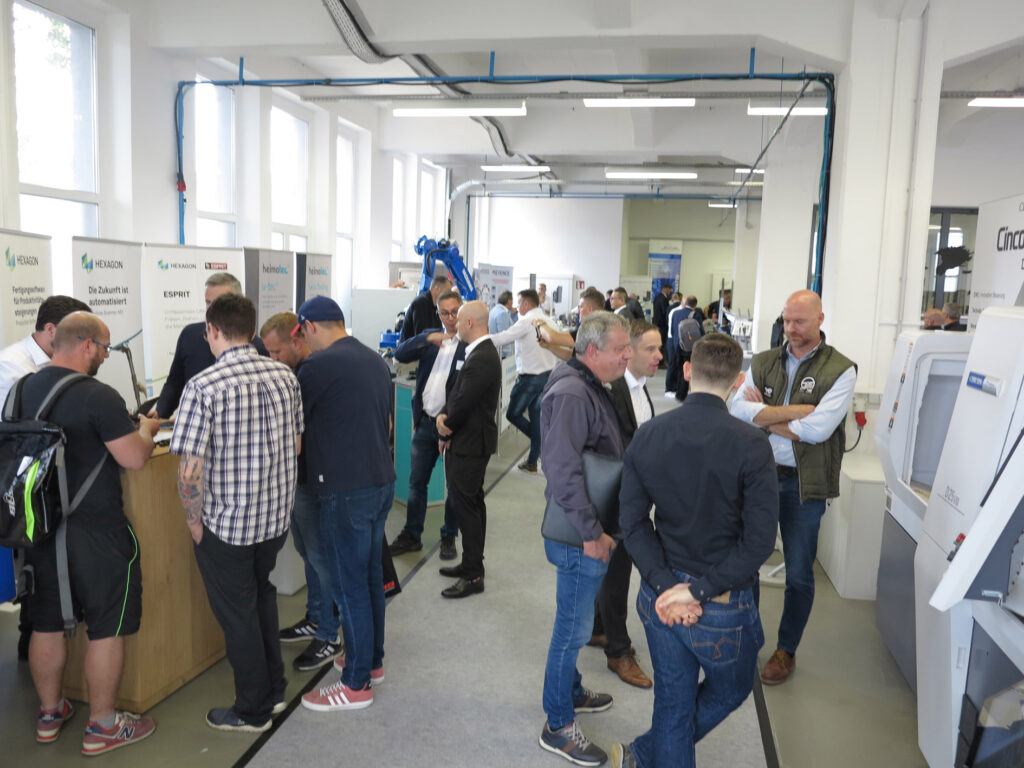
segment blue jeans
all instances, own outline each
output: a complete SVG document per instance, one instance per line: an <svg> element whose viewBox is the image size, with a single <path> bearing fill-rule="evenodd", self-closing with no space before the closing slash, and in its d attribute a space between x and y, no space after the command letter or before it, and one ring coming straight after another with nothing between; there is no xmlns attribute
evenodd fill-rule
<svg viewBox="0 0 1024 768"><path fill-rule="evenodd" d="M695 766L695 743L705 736L743 702L752 690L758 653L765 639L751 589L732 591L728 603L705 602L700 620L691 627L664 625L653 608L658 595L643 581L637 597L637 610L646 632L654 673L654 702L651 729L629 745L638 768L691 768ZM682 582L693 581L689 575L676 571ZM698 679L702 669L705 679Z"/></svg>
<svg viewBox="0 0 1024 768"><path fill-rule="evenodd" d="M320 508L317 496L309 490L307 486L298 485L296 489L291 528L295 548L303 560L307 589L306 616L317 625L316 638L323 641L336 641L340 620L335 614L329 562L323 550L320 528Z"/></svg>
<svg viewBox="0 0 1024 768"><path fill-rule="evenodd" d="M811 612L815 592L814 570L821 517L825 510L825 500L816 499L800 502L798 477L779 477L780 530L786 567L786 584L783 609L778 632L778 648L792 654L796 652Z"/></svg>
<svg viewBox="0 0 1024 768"><path fill-rule="evenodd" d="M575 720L573 700L583 695L581 676L575 665L579 651L590 638L593 624L595 600L608 567L607 563L585 556L582 549L546 540L545 549L548 561L557 567L556 598L556 615L546 663L543 696L543 703L549 729L557 731Z"/></svg>
<svg viewBox="0 0 1024 768"><path fill-rule="evenodd" d="M435 421L424 413L413 434L411 445L409 486L406 512L407 520L403 530L410 538L419 541L423 532L427 506L428 486L439 455L438 444L439 437ZM444 520L441 529L441 536L454 538L459 532L453 497L449 492L445 503Z"/></svg>
<svg viewBox="0 0 1024 768"><path fill-rule="evenodd" d="M346 666L341 678L343 683L353 689L360 689L369 684L370 670L381 666L384 654L385 606L381 553L385 521L393 501L394 481L381 485L320 496L321 533L332 568L331 574L336 603L339 607L346 652Z"/></svg>
<svg viewBox="0 0 1024 768"><path fill-rule="evenodd" d="M530 439L530 446L527 463L535 466L540 456L541 444L540 402L550 371L539 374L520 374L510 394L510 399L506 414L506 419ZM529 419L523 416L524 412L528 413Z"/></svg>

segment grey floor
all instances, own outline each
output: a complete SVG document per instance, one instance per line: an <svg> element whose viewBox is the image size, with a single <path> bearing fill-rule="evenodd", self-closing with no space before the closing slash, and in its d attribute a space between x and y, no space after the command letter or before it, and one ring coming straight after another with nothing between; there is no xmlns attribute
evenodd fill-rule
<svg viewBox="0 0 1024 768"><path fill-rule="evenodd" d="M373 707L358 712L318 714L297 706L297 697L318 675L291 671L290 662L302 646L284 646L293 707L280 717L272 734L261 738L215 732L203 725L206 709L231 703L231 671L223 661L150 710L160 727L148 741L101 758L109 766L178 766L283 765L522 766L566 764L536 746L544 716L540 704L544 659L553 616L554 573L545 560L539 532L544 480L514 470L527 442L512 430L506 432L488 470L488 528L486 593L461 601L444 601L438 592L451 581L438 575L436 546L441 509L429 509L424 551L396 558L405 591L389 604L384 682L378 689ZM817 602L792 681L764 691L770 730L768 754L787 767L924 766L917 748L913 699L875 630L872 603L841 600L819 571ZM26 663L15 661L16 613L0 612L0 735L6 749L1 764L39 760L48 767L79 764L81 712L55 745L37 746L33 732L36 701ZM607 749L611 742L629 739L649 726L653 694L627 686L605 668L603 653L586 647L579 656L586 686L613 694L616 704L606 713L581 715L580 724L592 740ZM753 696L697 748L700 766L769 766ZM769 654L781 606L782 590L762 589L762 607ZM304 592L279 600L282 625L304 613ZM650 672L646 641L634 614L628 625L642 665ZM394 538L404 521L404 507L396 505L388 521L388 538ZM659 396L663 385L657 380L650 386L658 413L675 405ZM336 679L329 671L323 683Z"/></svg>

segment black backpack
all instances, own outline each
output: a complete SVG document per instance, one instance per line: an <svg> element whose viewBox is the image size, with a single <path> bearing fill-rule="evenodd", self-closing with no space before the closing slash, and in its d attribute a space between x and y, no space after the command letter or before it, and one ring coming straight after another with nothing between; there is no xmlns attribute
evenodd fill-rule
<svg viewBox="0 0 1024 768"><path fill-rule="evenodd" d="M679 349L684 353L689 354L692 352L693 346L703 335L703 330L700 323L693 316L693 308L688 308L690 315L678 323L677 341Z"/></svg>
<svg viewBox="0 0 1024 768"><path fill-rule="evenodd" d="M74 620L71 609L64 521L77 507L96 479L107 457L106 451L91 471L73 499L69 499L65 461L66 435L61 427L47 420L58 398L77 381L88 378L84 373L67 374L57 381L46 396L32 419L24 419L22 403L23 384L34 374L27 374L15 383L6 401L0 426L0 545L15 548L35 548L57 535L58 572L65 629L74 630Z"/></svg>

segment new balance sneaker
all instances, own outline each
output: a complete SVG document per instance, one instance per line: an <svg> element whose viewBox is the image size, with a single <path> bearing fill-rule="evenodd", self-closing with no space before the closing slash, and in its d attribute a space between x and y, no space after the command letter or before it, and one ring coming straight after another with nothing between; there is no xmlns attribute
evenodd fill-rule
<svg viewBox="0 0 1024 768"><path fill-rule="evenodd" d="M105 753L115 749L135 743L148 737L155 731L156 723L152 718L144 717L131 713L117 711L115 715L115 722L113 728L109 730L105 729L97 722L90 720L86 726L82 744L82 755L92 756Z"/></svg>
<svg viewBox="0 0 1024 768"><path fill-rule="evenodd" d="M373 693L369 685L359 691L344 685L340 680L332 685L302 695L302 705L310 710L325 712L360 709L368 707L373 703Z"/></svg>
<svg viewBox="0 0 1024 768"><path fill-rule="evenodd" d="M599 766L606 762L608 756L602 749L591 743L583 734L574 722L562 728L554 731L550 730L546 722L539 738L539 744L544 749L562 757L575 765L586 766Z"/></svg>
<svg viewBox="0 0 1024 768"><path fill-rule="evenodd" d="M314 638L307 647L293 662L294 668L299 671L308 671L315 670L329 663L342 652L342 646L339 642L326 641Z"/></svg>
<svg viewBox="0 0 1024 768"><path fill-rule="evenodd" d="M371 669L370 674L370 685L373 686L382 683L384 680L384 670L382 666L375 669ZM341 655L337 658L336 658L333 665L335 670L342 673L346 667L346 660L344 655Z"/></svg>
<svg viewBox="0 0 1024 768"><path fill-rule="evenodd" d="M216 708L210 710L205 717L207 725L217 730L245 733L261 733L267 731L272 726L269 718L262 724L251 724L243 719L231 708Z"/></svg>
<svg viewBox="0 0 1024 768"><path fill-rule="evenodd" d="M298 622L279 631L279 638L281 643L291 643L307 641L314 639L317 628L317 624L313 622L307 616Z"/></svg>
<svg viewBox="0 0 1024 768"><path fill-rule="evenodd" d="M37 732L36 736L37 742L45 744L56 741L64 724L73 716L74 710L70 702L63 698L57 709L50 711L39 710L37 721Z"/></svg>
<svg viewBox="0 0 1024 768"><path fill-rule="evenodd" d="M592 713L605 711L612 706L613 700L611 695L604 693L597 693L585 688L581 696L574 699L574 711L578 713Z"/></svg>
<svg viewBox="0 0 1024 768"><path fill-rule="evenodd" d="M389 546L390 555L394 556L422 550L423 546L421 540L413 538L403 530Z"/></svg>

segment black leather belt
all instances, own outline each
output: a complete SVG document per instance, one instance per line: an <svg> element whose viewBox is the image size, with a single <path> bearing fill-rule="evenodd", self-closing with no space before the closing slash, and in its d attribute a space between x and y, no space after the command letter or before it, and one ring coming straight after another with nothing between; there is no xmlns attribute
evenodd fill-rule
<svg viewBox="0 0 1024 768"><path fill-rule="evenodd" d="M788 477L796 477L798 473L796 467L792 467L784 465L777 465L777 474L779 478Z"/></svg>

